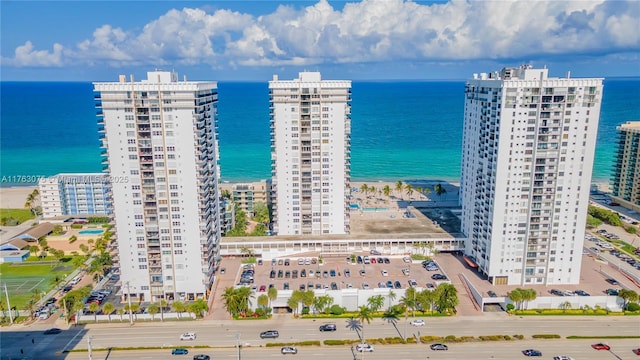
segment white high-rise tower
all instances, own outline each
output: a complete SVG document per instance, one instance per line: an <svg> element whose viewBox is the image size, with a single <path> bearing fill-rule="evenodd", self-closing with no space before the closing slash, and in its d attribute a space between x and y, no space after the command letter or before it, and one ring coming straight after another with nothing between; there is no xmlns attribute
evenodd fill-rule
<svg viewBox="0 0 640 360"><path fill-rule="evenodd" d="M499 72L476 75L466 82L461 186L462 228L468 239L464 250L494 284L524 285L529 284L574 284L579 282L586 219L595 146L603 87L603 78L548 78L548 70L523 66L519 68L506 68Z"/></svg>
<svg viewBox="0 0 640 360"><path fill-rule="evenodd" d="M349 233L349 221L348 198L350 178L350 143L351 121L350 117L351 81L343 80L322 80L319 72L301 72L298 79L288 80L278 80L276 75L269 83L270 95L272 178L272 199L274 232L280 235L303 235L344 234Z"/></svg>
<svg viewBox="0 0 640 360"><path fill-rule="evenodd" d="M111 174L115 227L124 297L131 293L132 299L142 301L156 301L160 299L188 301L208 296L219 257L218 169L217 164L218 155L216 125L217 82L177 81L177 74L163 71L147 72L147 79L138 82L121 75L119 82L94 83L100 135L105 149L105 170Z"/></svg>

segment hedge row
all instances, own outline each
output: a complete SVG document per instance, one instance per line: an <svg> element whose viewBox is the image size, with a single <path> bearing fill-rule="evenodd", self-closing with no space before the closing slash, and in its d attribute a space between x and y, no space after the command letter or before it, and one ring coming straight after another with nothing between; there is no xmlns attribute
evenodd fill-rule
<svg viewBox="0 0 640 360"><path fill-rule="evenodd" d="M268 343L267 342L266 347L273 347L292 346L319 346L321 345L320 341L314 340L310 340L308 341L295 342L279 343Z"/></svg>
<svg viewBox="0 0 640 360"><path fill-rule="evenodd" d="M533 337L531 338L538 339L560 339L561 337L560 335L556 334L535 334L531 336Z"/></svg>
<svg viewBox="0 0 640 360"><path fill-rule="evenodd" d="M626 336L623 335L619 336L568 336L565 338L570 339L636 339L640 338L640 336Z"/></svg>
<svg viewBox="0 0 640 360"><path fill-rule="evenodd" d="M511 311L510 314L521 315L625 315L625 313L619 312L611 312L605 309L591 309L587 310L579 309L569 309L565 310L559 309L532 309L528 310L519 310ZM635 315L635 312L627 314L630 315Z"/></svg>

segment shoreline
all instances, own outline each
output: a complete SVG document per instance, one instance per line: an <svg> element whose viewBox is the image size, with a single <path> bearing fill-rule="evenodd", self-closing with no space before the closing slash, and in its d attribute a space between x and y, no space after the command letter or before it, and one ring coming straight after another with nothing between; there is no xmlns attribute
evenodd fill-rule
<svg viewBox="0 0 640 360"><path fill-rule="evenodd" d="M7 209L23 209L28 195L39 186L35 185L17 185L15 186L0 186L0 208ZM388 185L394 190L395 184L398 180L393 181L376 179L374 180L359 180L350 182L352 188L358 188L364 184L376 186L379 184ZM460 187L460 183L456 181L452 181L440 179L421 178L423 179L415 179L401 180L405 183L424 183L429 184L446 183L452 186ZM599 191L609 193L609 182L595 180L590 183L597 186ZM250 183L253 181L241 182L229 182L224 183L229 184Z"/></svg>

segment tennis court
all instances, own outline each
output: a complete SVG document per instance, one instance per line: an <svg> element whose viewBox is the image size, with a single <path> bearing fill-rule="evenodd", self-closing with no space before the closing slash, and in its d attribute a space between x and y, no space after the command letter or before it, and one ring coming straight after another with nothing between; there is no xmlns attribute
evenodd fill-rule
<svg viewBox="0 0 640 360"><path fill-rule="evenodd" d="M2 284L2 292L6 283L7 292L8 290L11 305L23 310L25 304L32 298L34 293L42 294L47 292L55 286L53 279L57 277L62 280L73 271L73 266L62 266L51 264L27 263L5 263L0 266L0 281Z"/></svg>

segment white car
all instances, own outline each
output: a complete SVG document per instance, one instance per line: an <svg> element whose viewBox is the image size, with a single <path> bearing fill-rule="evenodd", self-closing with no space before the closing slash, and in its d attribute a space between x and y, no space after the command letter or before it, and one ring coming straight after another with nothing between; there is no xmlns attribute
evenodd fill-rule
<svg viewBox="0 0 640 360"><path fill-rule="evenodd" d="M308 277L314 277L316 275L313 269L312 271L311 268L308 272Z"/></svg>
<svg viewBox="0 0 640 360"><path fill-rule="evenodd" d="M403 256L403 261L406 263L410 263L412 261L410 257L406 256L404 258Z"/></svg>
<svg viewBox="0 0 640 360"><path fill-rule="evenodd" d="M412 320L410 323L411 326L424 326L425 324L424 320L420 319L414 319L416 320Z"/></svg>
<svg viewBox="0 0 640 360"><path fill-rule="evenodd" d="M195 340L196 338L196 333L190 332L189 333L185 333L181 335L180 336L180 340Z"/></svg>
<svg viewBox="0 0 640 360"><path fill-rule="evenodd" d="M410 269L408 268L404 268L403 270L402 268L402 272L405 276L409 276L410 274Z"/></svg>
<svg viewBox="0 0 640 360"><path fill-rule="evenodd" d="M388 274L387 270L382 270L381 272L382 276L387 277L388 275Z"/></svg>
<svg viewBox="0 0 640 360"><path fill-rule="evenodd" d="M361 352L372 352L374 351L374 347L372 345L368 344L358 344L356 347L356 351Z"/></svg>

